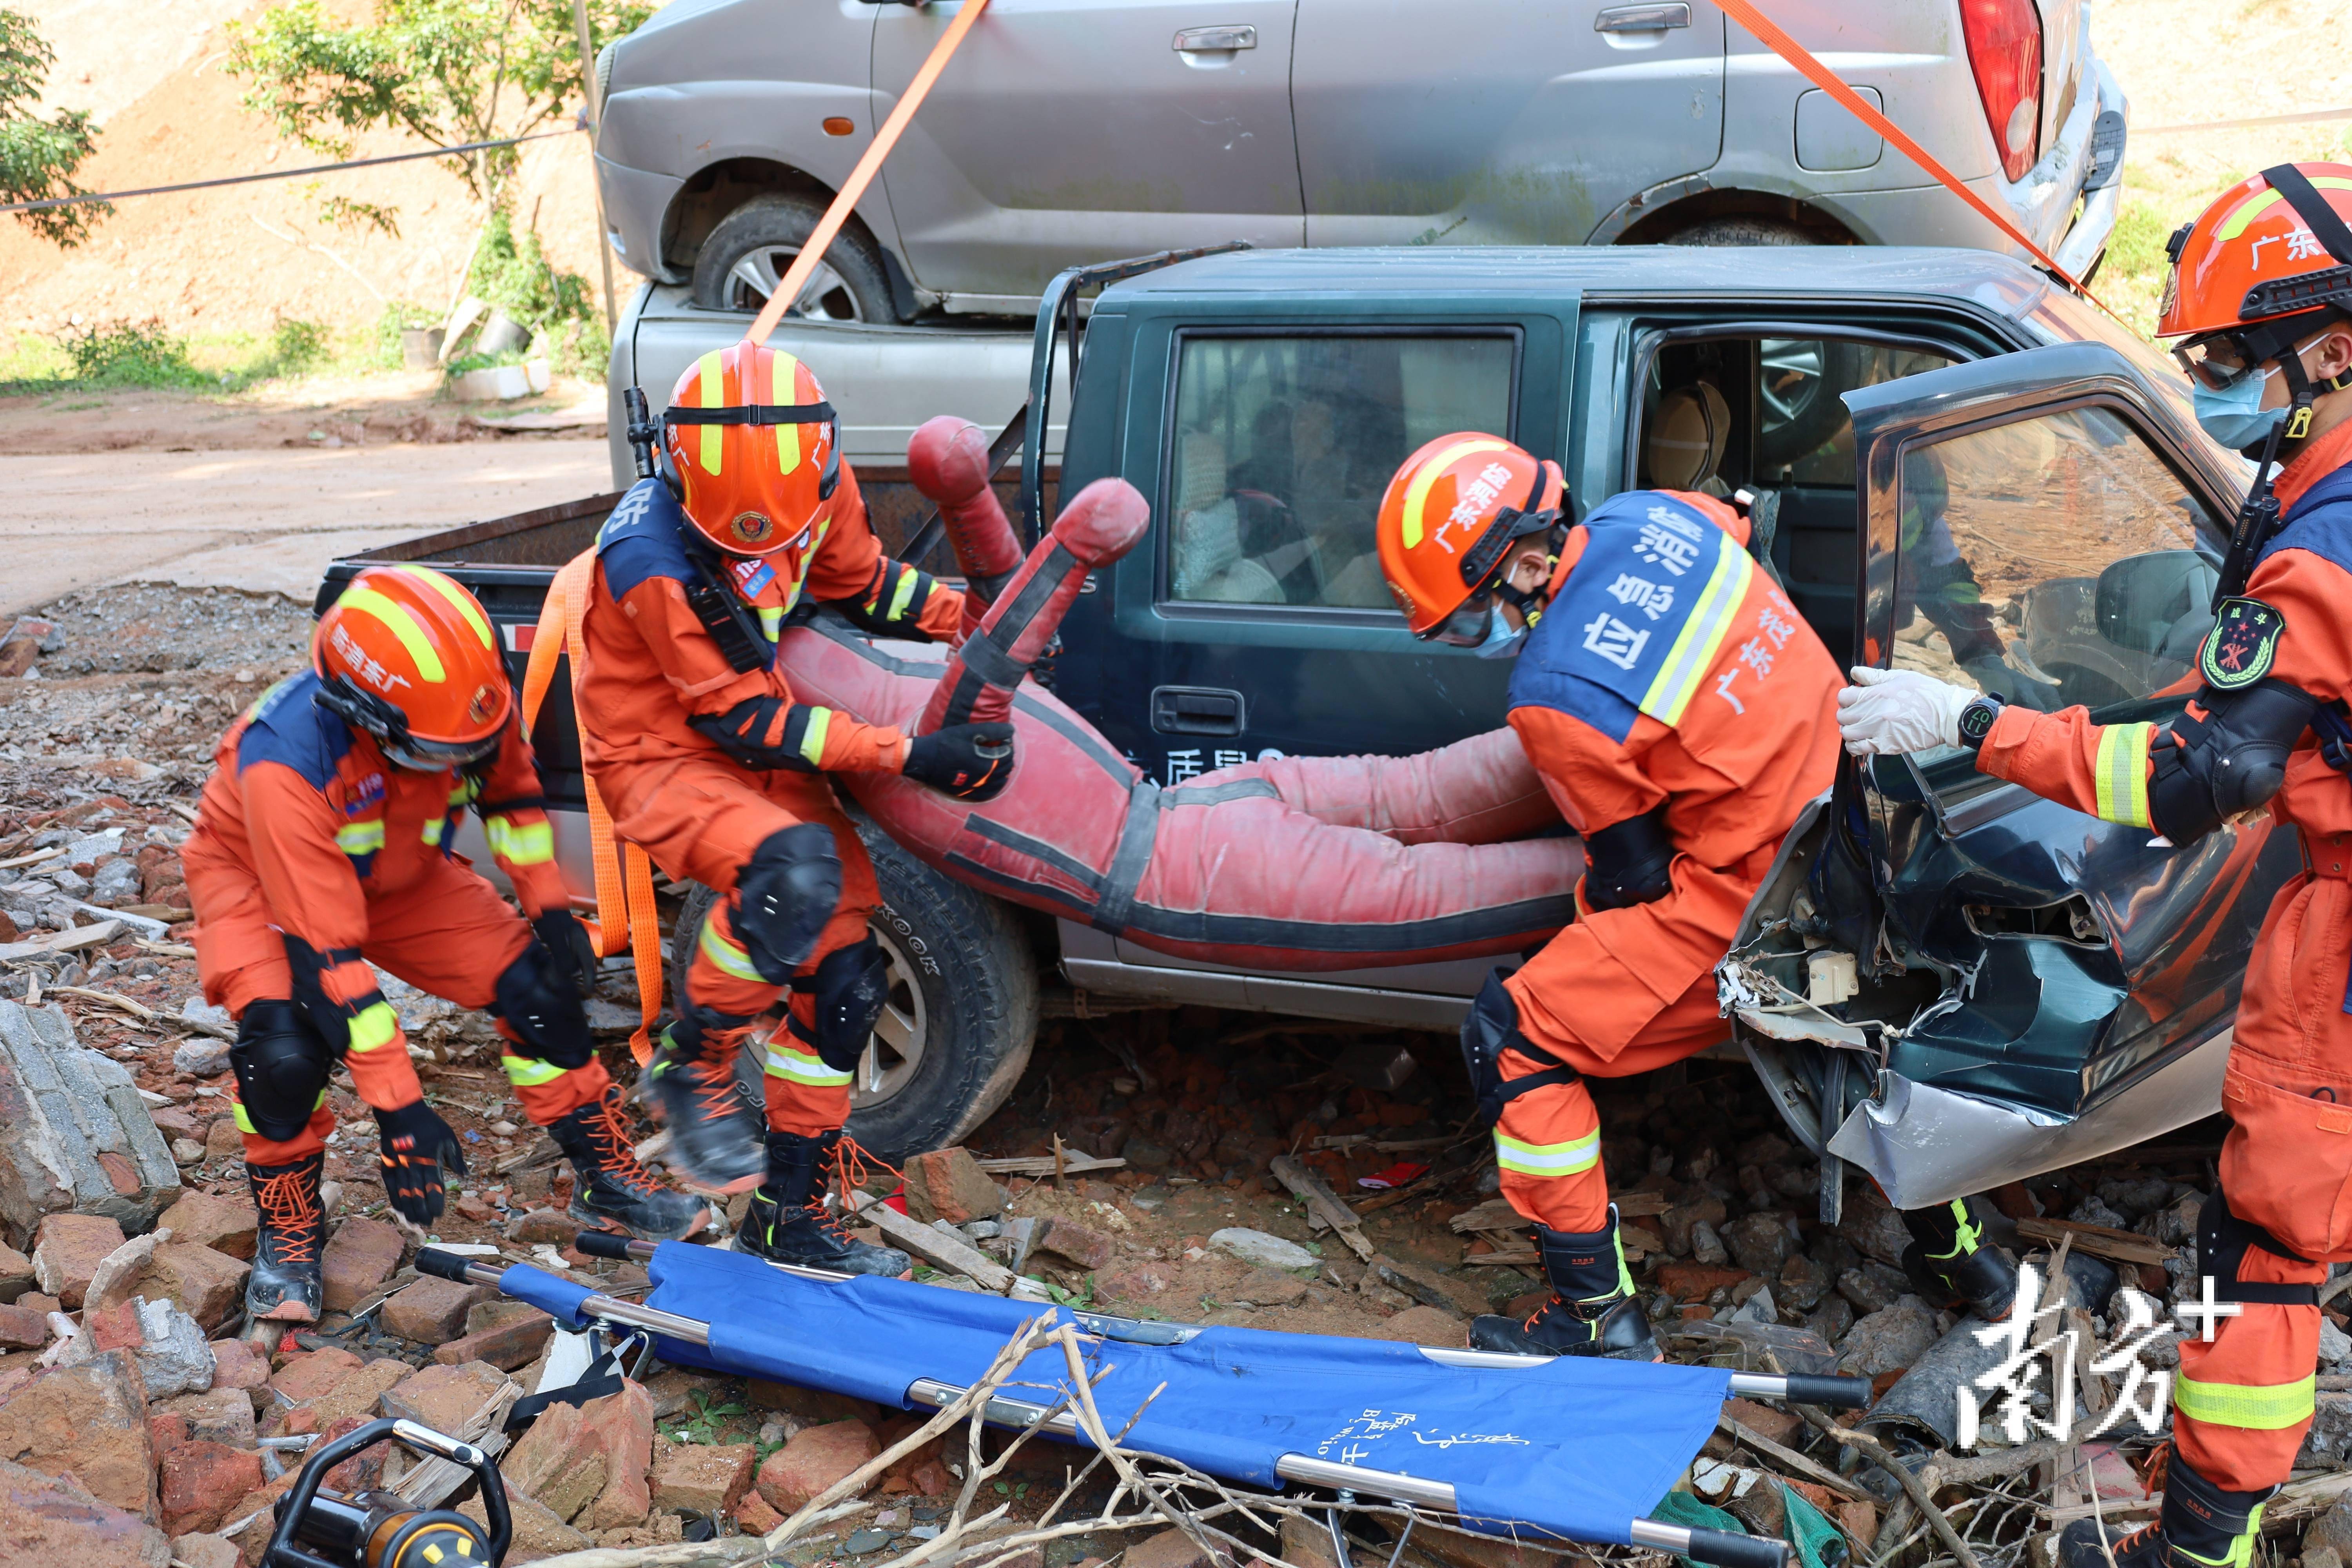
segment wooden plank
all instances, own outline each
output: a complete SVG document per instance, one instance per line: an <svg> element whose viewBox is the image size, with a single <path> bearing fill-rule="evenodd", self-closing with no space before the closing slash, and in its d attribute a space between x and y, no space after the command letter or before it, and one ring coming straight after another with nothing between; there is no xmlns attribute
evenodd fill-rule
<svg viewBox="0 0 2352 1568"><path fill-rule="evenodd" d="M992 1174L1050 1175L1055 1173L1055 1160L1050 1155L978 1159L973 1162L980 1171ZM1066 1151L1060 1169L1066 1174L1082 1174L1098 1171L1122 1169L1128 1164L1123 1157L1099 1157L1075 1151Z"/></svg>
<svg viewBox="0 0 2352 1568"><path fill-rule="evenodd" d="M45 954L75 951L111 942L122 933L123 923L121 920L110 919L31 941L0 945L0 960L20 960Z"/></svg>
<svg viewBox="0 0 2352 1568"><path fill-rule="evenodd" d="M389 1489L421 1510L436 1508L474 1478L471 1469L432 1455L411 1468ZM524 1394L520 1384L510 1378L464 1423L463 1430L450 1435L481 1448L493 1458L504 1450L509 1441L503 1429L509 1408Z"/></svg>
<svg viewBox="0 0 2352 1568"><path fill-rule="evenodd" d="M1270 1163L1271 1173L1308 1208L1310 1218L1321 1221L1320 1228L1332 1228L1360 1260L1370 1263L1376 1250L1362 1233L1357 1215L1339 1201L1319 1176L1294 1157L1286 1154L1274 1157Z"/></svg>
<svg viewBox="0 0 2352 1568"><path fill-rule="evenodd" d="M875 1226L889 1242L943 1269L966 1275L986 1289L997 1294L1040 1295L1040 1289L974 1248L959 1236L916 1221L890 1208L885 1201L862 1192L852 1192L851 1198L861 1220Z"/></svg>
<svg viewBox="0 0 2352 1568"><path fill-rule="evenodd" d="M2017 1221L2018 1233L2025 1238L2056 1244L2071 1237L2073 1247L2086 1253L2116 1261L2162 1265L2174 1250L2142 1234L2087 1223L2062 1219L2028 1217Z"/></svg>

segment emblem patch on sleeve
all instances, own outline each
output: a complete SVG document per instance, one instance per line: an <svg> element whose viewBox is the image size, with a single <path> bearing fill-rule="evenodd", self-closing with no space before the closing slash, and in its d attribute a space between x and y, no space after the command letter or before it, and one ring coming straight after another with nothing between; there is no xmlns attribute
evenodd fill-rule
<svg viewBox="0 0 2352 1568"><path fill-rule="evenodd" d="M2200 673L2206 683L2216 690L2230 691L2250 688L2270 674L2285 625L2282 613L2258 599L2234 597L2223 600L2218 610L2215 625L2205 640L2200 657Z"/></svg>

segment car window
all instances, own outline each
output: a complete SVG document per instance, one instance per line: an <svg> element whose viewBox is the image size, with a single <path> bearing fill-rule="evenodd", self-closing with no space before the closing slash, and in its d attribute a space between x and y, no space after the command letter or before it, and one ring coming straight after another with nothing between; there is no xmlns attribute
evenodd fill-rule
<svg viewBox="0 0 2352 1568"><path fill-rule="evenodd" d="M1167 505L1167 593L1174 602L1392 608L1377 558L1374 530L1381 497L1397 468L1420 445L1453 431L1474 430L1509 435L1517 342L1515 335L1259 335L1223 337L1189 333L1181 339Z"/></svg>
<svg viewBox="0 0 2352 1568"><path fill-rule="evenodd" d="M2153 391L2168 401L2184 426L2196 424L2189 383L2182 369L2168 355L2082 300L2060 289L2048 289L2021 320L2035 335L2051 343L2087 342L2107 345L2129 359ZM2246 481L2251 482L2253 464L2237 454L2225 454L2242 468Z"/></svg>
<svg viewBox="0 0 2352 1568"><path fill-rule="evenodd" d="M2188 673L2208 627L2219 523L2133 426L2111 408L2085 405L1906 447L1900 464L1893 661L2048 711L2081 703L2103 720L2121 719Z"/></svg>
<svg viewBox="0 0 2352 1568"><path fill-rule="evenodd" d="M1650 357L1634 448L1634 484L1727 496L1743 488L1762 499L1769 559L1797 606L1835 655L1855 648L1854 588L1858 548L1853 436L1842 393L1950 364L1954 356L1910 345L1847 339L1741 335L1667 341Z"/></svg>

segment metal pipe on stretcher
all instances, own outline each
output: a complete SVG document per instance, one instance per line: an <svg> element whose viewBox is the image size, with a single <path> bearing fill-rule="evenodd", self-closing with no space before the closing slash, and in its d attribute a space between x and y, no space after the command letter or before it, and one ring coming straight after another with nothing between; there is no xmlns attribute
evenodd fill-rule
<svg viewBox="0 0 2352 1568"><path fill-rule="evenodd" d="M1328 1461L1299 1454L1284 1454L1276 1460L1276 1474L1296 1483L1363 1493L1445 1512L1460 1512L1452 1485L1399 1473ZM1786 1542L1635 1518L1628 1526L1631 1544L1665 1551L1725 1568L1786 1568L1793 1554ZM1869 1401L1867 1379L1735 1373L1729 1376L1729 1394L1741 1396L1858 1407ZM709 1324L597 1292L581 1300L581 1315L707 1348ZM999 1426L1041 1428L1053 1436L1076 1440L1081 1436L1074 1413L996 1395L985 1405L983 1419ZM616 1259L650 1260L657 1244L584 1231L574 1244L585 1254ZM1423 1353L1441 1364L1498 1367L1542 1365L1551 1358L1422 1347ZM504 1269L441 1254L429 1268L420 1253L419 1270L496 1289ZM966 1392L962 1386L930 1378L916 1378L904 1394L909 1404L937 1410L950 1405ZM781 1264L772 1266L810 1279L846 1282L850 1276ZM1078 1314L1082 1324L1096 1314Z"/></svg>

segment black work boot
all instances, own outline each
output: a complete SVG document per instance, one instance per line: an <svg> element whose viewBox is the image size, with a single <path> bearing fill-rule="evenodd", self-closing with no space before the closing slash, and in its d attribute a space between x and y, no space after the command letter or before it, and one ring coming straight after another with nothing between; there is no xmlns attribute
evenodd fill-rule
<svg viewBox="0 0 2352 1568"><path fill-rule="evenodd" d="M771 1131L766 1137L767 1180L753 1194L736 1239L738 1249L772 1261L841 1273L897 1277L907 1273L912 1262L905 1251L866 1244L851 1237L845 1219L826 1206L824 1175L831 1167L843 1134L839 1129L817 1138Z"/></svg>
<svg viewBox="0 0 2352 1568"><path fill-rule="evenodd" d="M760 1149L761 1117L742 1091L733 1069L732 1053L714 1061L696 1044L690 1047L679 1039L677 1025L666 1031L646 1072L650 1092L671 1135L670 1159L688 1185L728 1195L757 1186L765 1167Z"/></svg>
<svg viewBox="0 0 2352 1568"><path fill-rule="evenodd" d="M1594 1233L1565 1233L1534 1226L1551 1297L1524 1322L1496 1315L1477 1316L1469 1331L1469 1345L1474 1350L1527 1354L1611 1355L1623 1359L1655 1360L1659 1354L1622 1254L1616 1207L1612 1204L1607 1226Z"/></svg>
<svg viewBox="0 0 2352 1568"><path fill-rule="evenodd" d="M1982 1206L1973 1196L1903 1213L1902 1216L1914 1239L1904 1251L1902 1268L1925 1299L1953 1310L1971 1310L1989 1323L2006 1317L2018 1288L2017 1264L2007 1250L1985 1237Z"/></svg>
<svg viewBox="0 0 2352 1568"><path fill-rule="evenodd" d="M322 1209L320 1196L323 1154L314 1154L283 1165L247 1164L247 1169L258 1215L257 1247L246 1295L246 1309L249 1321L313 1322L319 1319L321 1304Z"/></svg>
<svg viewBox="0 0 2352 1568"><path fill-rule="evenodd" d="M574 1194L568 1210L570 1216L593 1228L619 1227L643 1239L681 1239L696 1232L710 1215L705 1199L664 1185L635 1156L627 1132L619 1117L619 1089L608 1086L601 1099L582 1104L549 1125L547 1131L572 1165L576 1176Z"/></svg>
<svg viewBox="0 0 2352 1568"><path fill-rule="evenodd" d="M2157 1521L2126 1534L2109 1525L2105 1540L2118 1568L2250 1568L2263 1506L2277 1488L2251 1492L2228 1492L2192 1470L2168 1445L2160 1454L2162 1503ZM2058 1568L2108 1568L2098 1520L2070 1522L2060 1534L2056 1551ZM2155 1490L2158 1476L2152 1472L2150 1487Z"/></svg>

